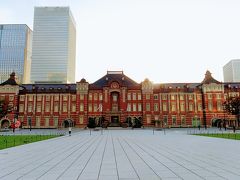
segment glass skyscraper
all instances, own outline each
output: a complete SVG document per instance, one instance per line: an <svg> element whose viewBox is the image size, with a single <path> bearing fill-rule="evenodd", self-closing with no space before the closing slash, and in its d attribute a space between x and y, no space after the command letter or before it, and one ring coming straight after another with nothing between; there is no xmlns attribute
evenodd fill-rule
<svg viewBox="0 0 240 180"><path fill-rule="evenodd" d="M223 70L224 82L240 82L240 59L234 59L230 61L225 65L224 64Z"/></svg>
<svg viewBox="0 0 240 180"><path fill-rule="evenodd" d="M17 81L19 83L29 83L30 81L30 73L32 46L32 31L27 25L23 24L0 24L0 84L8 79L10 74L14 71L16 75Z"/></svg>
<svg viewBox="0 0 240 180"><path fill-rule="evenodd" d="M69 7L35 7L34 12L33 40L32 56L31 75L31 83L75 83L75 67L76 45L76 35L75 22Z"/></svg>

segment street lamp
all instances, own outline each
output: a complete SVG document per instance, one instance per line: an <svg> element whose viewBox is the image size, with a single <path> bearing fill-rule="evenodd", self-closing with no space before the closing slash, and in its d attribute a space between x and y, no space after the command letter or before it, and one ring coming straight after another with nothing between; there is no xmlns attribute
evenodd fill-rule
<svg viewBox="0 0 240 180"><path fill-rule="evenodd" d="M205 100L203 88L203 84L201 84L200 86L202 101L202 105L203 119L203 124L205 128L206 129L207 129L206 116L206 109Z"/></svg>
<svg viewBox="0 0 240 180"><path fill-rule="evenodd" d="M31 132L32 125L32 121L31 117L28 117L28 122L30 129Z"/></svg>

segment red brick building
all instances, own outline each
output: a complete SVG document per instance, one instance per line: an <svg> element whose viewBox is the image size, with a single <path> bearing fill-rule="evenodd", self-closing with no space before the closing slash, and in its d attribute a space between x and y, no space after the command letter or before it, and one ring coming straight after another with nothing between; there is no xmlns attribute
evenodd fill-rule
<svg viewBox="0 0 240 180"><path fill-rule="evenodd" d="M111 126L119 126L124 123L129 124L137 119L145 126L153 126L154 122L159 122L160 126L179 127L197 126L198 124L211 126L219 120L227 119L230 120L234 117L223 111L222 105L228 96L232 96L239 95L240 89L240 83L221 83L214 79L209 71L206 72L204 80L200 83L177 83L153 84L150 80L146 79L139 84L127 76L121 71L108 71L106 75L101 78L94 83L90 83L83 79L75 84L32 84L16 85L13 73L7 82L0 84L0 100L5 102L11 109L8 114L1 117L0 121L1 129L5 126L9 126L18 118L22 123L22 128L27 128L31 125L34 128L52 128L65 127L70 124L76 127L86 127L88 123L89 119L93 119L98 123L104 120L109 122Z"/></svg>

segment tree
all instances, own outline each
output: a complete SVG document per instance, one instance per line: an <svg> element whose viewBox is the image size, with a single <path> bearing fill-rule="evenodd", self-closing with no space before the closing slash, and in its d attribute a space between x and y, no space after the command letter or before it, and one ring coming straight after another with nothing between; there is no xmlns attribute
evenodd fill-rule
<svg viewBox="0 0 240 180"><path fill-rule="evenodd" d="M13 111L13 107L6 101L4 100L0 100L0 118L1 118L7 115L7 114L12 112Z"/></svg>
<svg viewBox="0 0 240 180"><path fill-rule="evenodd" d="M235 115L238 123L239 125L240 109L240 97L238 96L234 96L236 97L230 97L223 103L223 107L225 111L232 115Z"/></svg>

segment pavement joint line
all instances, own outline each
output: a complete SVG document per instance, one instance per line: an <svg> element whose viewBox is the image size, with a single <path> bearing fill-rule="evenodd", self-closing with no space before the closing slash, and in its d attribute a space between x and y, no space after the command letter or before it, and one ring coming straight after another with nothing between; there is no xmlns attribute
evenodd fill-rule
<svg viewBox="0 0 240 180"><path fill-rule="evenodd" d="M111 140L113 148L114 158L115 161L115 165L117 173L118 180L119 180L119 176L118 167L116 156L116 153L113 139L112 134L111 135Z"/></svg>
<svg viewBox="0 0 240 180"><path fill-rule="evenodd" d="M53 157L42 163L36 167L30 170L26 173L16 179L19 179L25 176L30 173L34 170L49 162L59 155L60 154L62 154L62 152L59 153ZM71 147L67 148L67 150L62 151L64 152L68 152L70 148L71 151L71 149L76 147L80 145L80 143L78 144L77 144ZM84 143L88 143L87 138L85 141L81 142L81 143L86 144Z"/></svg>
<svg viewBox="0 0 240 180"><path fill-rule="evenodd" d="M155 175L159 177L159 179L162 179L155 171L146 161L142 158L139 154L132 146L132 145L129 144L126 140L127 139L122 139L124 140L126 144L128 144L129 147L135 152L136 152L137 156L151 169L154 173Z"/></svg>
<svg viewBox="0 0 240 180"><path fill-rule="evenodd" d="M119 136L117 139L119 143L127 158L130 163L138 178L140 180L140 177L138 173L137 172L137 171L133 165L133 164L130 159L122 145L119 139Z"/></svg>
<svg viewBox="0 0 240 180"><path fill-rule="evenodd" d="M150 147L146 145L146 147L147 147L153 151L161 155L162 156L163 156L168 159L179 165L185 169L186 169L196 175L202 179L206 179L203 177L202 177L188 168L185 167L181 164L171 158L167 156L162 153L161 153ZM138 145L137 145L137 146L141 147ZM145 152L147 152L146 150Z"/></svg>
<svg viewBox="0 0 240 180"><path fill-rule="evenodd" d="M184 179L176 173L170 168L166 165L160 161L151 154L149 153L141 147L135 143L133 141L133 143L141 149L143 150L141 151L143 151L150 156L159 163L161 164L168 169L178 177L181 179Z"/></svg>
<svg viewBox="0 0 240 180"><path fill-rule="evenodd" d="M88 143L93 143L88 146L87 147L84 151L84 152L81 152L84 153L97 139L94 139L93 142L91 142L87 141L87 142L83 144L77 149L63 159L62 159L46 171L40 176L35 179L37 179L41 178L43 176L47 173L52 169L54 168L59 164L60 164L61 161L66 159L70 156L72 155L79 150L79 148L83 148L82 147ZM79 157L83 156L82 155L81 153L80 156ZM75 159L75 160L76 161L78 158Z"/></svg>
<svg viewBox="0 0 240 180"><path fill-rule="evenodd" d="M94 131L90 137L88 131L78 131L76 128L71 137L67 135L47 140L6 149L0 150L0 177L15 170L15 172L0 179L14 179L25 174L21 179L34 179L40 176L40 179L61 179L76 180L78 176L82 180L91 179L98 180L121 180L128 179L135 180L139 179L148 180L158 179L153 170L162 178L185 179L202 179L194 173L196 173L204 179L226 179L233 180L240 179L240 155L235 152L240 152L240 145L238 141L225 139L208 138L197 136L191 136L186 133L186 129L168 129L167 135L163 135L162 131L156 131L154 136L149 129L119 130L106 130L103 135L98 131ZM55 132L52 130L35 130L35 133L42 132ZM74 146L76 144L80 144L68 152L67 149ZM38 168L27 174L26 173L38 166ZM90 142L81 147L86 141ZM42 164L52 158L48 163ZM150 169L147 164L154 169ZM80 176L79 171L83 171ZM70 153L73 154L66 158ZM78 150L74 153L71 153L75 150Z"/></svg>
<svg viewBox="0 0 240 180"><path fill-rule="evenodd" d="M15 161L18 161L16 159L12 159L12 161L7 160L9 161L7 162L10 162L9 167L7 165L5 168L1 168L3 169L1 170L6 169L12 166L13 165L15 165ZM35 155L34 153L33 155L29 157L29 155L27 159L25 159L27 158L23 155L22 157L19 158L21 158L25 161L28 159L31 159L36 156ZM26 146L31 146L32 143L29 144L21 145L21 147ZM23 153L27 154L33 150L27 150L29 151L26 151ZM59 141L60 137L58 137L54 140L56 141L58 139ZM59 147L63 146L61 144L60 143ZM36 143L41 143L41 141L40 141ZM53 153L57 151L57 149L55 149L55 151ZM47 141L48 140L44 141L47 142ZM19 145L18 147L20 147Z"/></svg>
<svg viewBox="0 0 240 180"><path fill-rule="evenodd" d="M109 136L106 137L106 142L105 143L103 152L100 165L97 179L99 180L101 170L103 161L105 155L106 147L108 140Z"/></svg>
<svg viewBox="0 0 240 180"><path fill-rule="evenodd" d="M7 174L2 176L0 176L0 178L2 178L15 172L18 171L18 170L23 168L24 167L30 166L32 165L27 163L26 158L25 158L23 162L24 164L28 164L27 165L24 165L20 167L18 167L14 170ZM58 149L54 148L53 150L55 151L52 152L47 154L48 156L55 153L56 152L58 152ZM28 157L27 161L28 160L31 159L37 155L35 154L31 155L33 156ZM42 160L42 157L41 157L37 159L36 160L36 161L41 160ZM28 144L25 146L29 145L31 144ZM71 147L77 146L75 145ZM7 167L3 169L9 168ZM59 146L60 147L63 145Z"/></svg>
<svg viewBox="0 0 240 180"><path fill-rule="evenodd" d="M101 141L99 141L92 153L90 155L86 163L81 171L78 176L77 178L78 180L87 166L89 162L92 157L92 155L96 152L96 148L97 150L99 143L100 145L100 142L104 140L104 137L99 136L101 137Z"/></svg>
<svg viewBox="0 0 240 180"><path fill-rule="evenodd" d="M225 178L224 177L220 175L215 172L208 169L203 166L198 165L197 163L193 163L193 162L183 157L188 157L186 153L185 152L186 156L182 157L178 155L173 153L167 152L168 153L171 155L182 158L183 159L186 161L190 162L191 164L195 164L194 165L206 170L216 175L221 177L222 178L227 179ZM232 171L229 171L218 166L211 164L212 166L217 167L223 170L238 176L240 175ZM204 159L199 159L195 157L192 157L195 159L199 161L203 162L207 164L208 164L210 163L203 160ZM171 149L171 150L176 152L179 153L182 151L179 152L176 150L169 147L164 146L163 144L161 147L165 147L167 149ZM214 162L217 160L213 159L211 160L214 160ZM155 147L157 147L156 145ZM210 159L212 158L208 158Z"/></svg>

